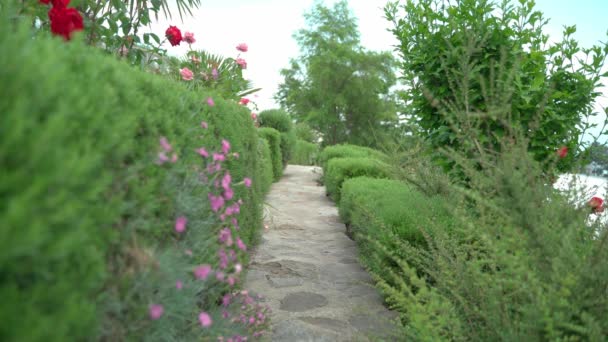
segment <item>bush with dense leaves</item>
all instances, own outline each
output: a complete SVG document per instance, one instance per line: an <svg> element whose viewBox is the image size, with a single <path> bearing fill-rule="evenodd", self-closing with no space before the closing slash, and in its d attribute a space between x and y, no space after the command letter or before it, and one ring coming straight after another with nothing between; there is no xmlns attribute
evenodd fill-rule
<svg viewBox="0 0 608 342"><path fill-rule="evenodd" d="M217 265L217 240L218 222L209 208L207 194L214 186L199 179L206 160L194 150L202 147L219 152L221 139L226 139L239 157L228 156L224 166L234 181L234 198L244 200L237 218L241 228L239 235L246 244L255 243L261 227L262 198L267 185L256 191L241 184L245 177L253 178L253 183L266 182L258 172L264 168L258 155L258 137L248 111L230 101L214 98L216 106L210 107L201 100L216 94L190 92L184 84L139 71L76 40L67 44L60 39L47 37L31 40L28 28L16 28L5 13L0 13L0 50L11 52L0 54L0 63L8 67L0 69L0 162L2 166L0 188L0 218L3 234L0 244L0 291L2 295L0 339L5 341L130 340L183 338L195 341L220 330L191 328L198 310L207 310L220 321L219 299L230 289L223 282L194 282L191 269L200 264ZM160 137L166 137L177 160L159 165ZM155 301L163 301L167 317L153 322L148 317L148 306ZM188 217L187 231L181 235L175 233L174 226L178 216ZM175 292L176 279L184 279L184 292ZM201 127L202 120L208 123L208 130ZM239 253L238 258L244 262L246 257ZM192 257L183 252L192 249Z"/></svg>
<svg viewBox="0 0 608 342"><path fill-rule="evenodd" d="M297 139L291 117L284 111L279 109L264 110L259 114L258 119L260 126L273 128L280 132L280 143L283 168L286 167L293 154Z"/></svg>
<svg viewBox="0 0 608 342"><path fill-rule="evenodd" d="M290 163L298 165L316 165L317 163L320 148L318 144L313 143L299 139L297 139L293 155L290 161Z"/></svg>
<svg viewBox="0 0 608 342"><path fill-rule="evenodd" d="M320 155L319 160L320 165L326 173L327 165L328 161L333 158L352 157L368 157L376 159L383 161L387 161L387 157L383 153L373 149L366 147L359 146L355 145L345 144L338 145L334 145L330 146L324 148Z"/></svg>
<svg viewBox="0 0 608 342"><path fill-rule="evenodd" d="M273 128L267 127L262 127L258 129L260 137L264 138L267 142L269 146L270 151L270 155L272 162L272 168L274 180L277 181L282 177L283 173L283 167L281 149L281 137L280 132Z"/></svg>
<svg viewBox="0 0 608 342"><path fill-rule="evenodd" d="M327 192L335 202L339 203L342 184L347 179L363 176L374 178L391 178L391 166L385 163L372 158L360 158L334 158L328 161L327 171L324 175L324 179Z"/></svg>

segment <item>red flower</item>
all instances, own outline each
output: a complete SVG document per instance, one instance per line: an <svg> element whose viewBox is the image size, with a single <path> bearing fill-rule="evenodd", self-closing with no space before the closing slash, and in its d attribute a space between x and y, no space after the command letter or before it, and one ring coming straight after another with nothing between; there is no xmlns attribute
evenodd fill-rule
<svg viewBox="0 0 608 342"><path fill-rule="evenodd" d="M247 105L250 101L249 99L245 98L241 98L239 102L239 104L243 105Z"/></svg>
<svg viewBox="0 0 608 342"><path fill-rule="evenodd" d="M39 2L43 4L47 4L52 3L53 6L56 7L60 7L62 8L67 7L68 3L69 5L70 0L39 0Z"/></svg>
<svg viewBox="0 0 608 342"><path fill-rule="evenodd" d="M557 150L557 153L560 158L565 158L567 156L568 152L568 149L565 145Z"/></svg>
<svg viewBox="0 0 608 342"><path fill-rule="evenodd" d="M165 33L167 38L173 47L174 46L179 45L182 40L182 35L180 30L175 26L170 26L166 31Z"/></svg>
<svg viewBox="0 0 608 342"><path fill-rule="evenodd" d="M50 21L50 27L53 34L63 36L65 40L70 40L72 32L81 30L84 28L83 24L83 20L79 12L74 8L67 8L63 5L69 3L69 0L54 0L53 2L54 6L48 13Z"/></svg>
<svg viewBox="0 0 608 342"><path fill-rule="evenodd" d="M599 197L592 197L588 203L591 208L593 213L599 213L603 212L604 208L603 207L603 199Z"/></svg>

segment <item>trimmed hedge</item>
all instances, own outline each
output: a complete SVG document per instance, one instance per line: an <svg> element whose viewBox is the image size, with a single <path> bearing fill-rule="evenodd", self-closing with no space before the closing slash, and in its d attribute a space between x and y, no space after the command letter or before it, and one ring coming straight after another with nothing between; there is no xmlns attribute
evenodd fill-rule
<svg viewBox="0 0 608 342"><path fill-rule="evenodd" d="M297 138L293 123L289 115L285 111L278 109L271 109L263 111L259 114L258 119L261 127L268 127L273 128L280 132L280 144L283 168L285 168L292 157L295 147Z"/></svg>
<svg viewBox="0 0 608 342"><path fill-rule="evenodd" d="M383 161L387 161L388 157L381 152L370 148L355 145L345 144L338 145L334 145L325 147L321 153L319 159L320 166L323 168L324 172L326 171L328 161L333 158L354 157L368 157Z"/></svg>
<svg viewBox="0 0 608 342"><path fill-rule="evenodd" d="M426 243L422 231L431 234L436 229L450 229L453 224L451 217L440 199L427 197L401 181L385 179L378 179L366 177L357 177L345 181L342 186L341 199L339 206L339 213L341 218L347 225L349 233L354 235L361 249L360 254L365 265L371 269L373 273L387 276L386 282L392 283L394 279L388 279L389 275L384 268L396 266L386 258L386 251L381 251L364 236L378 242L391 253L395 255L403 256L404 250L402 245L404 242L413 246L424 247Z"/></svg>
<svg viewBox="0 0 608 342"><path fill-rule="evenodd" d="M313 143L298 139L295 146L294 153L290 161L290 163L298 165L316 165L317 163L319 151L319 145Z"/></svg>
<svg viewBox="0 0 608 342"><path fill-rule="evenodd" d="M274 180L277 181L282 177L283 173L283 169L281 149L280 145L281 137L280 132L273 128L267 127L262 127L258 129L259 135L267 141L270 149L270 154L272 162L272 168L273 172Z"/></svg>
<svg viewBox="0 0 608 342"><path fill-rule="evenodd" d="M196 302L206 308L214 308L227 285L219 284L204 289L193 283L182 294L187 305L165 308L172 311L171 320L159 320L155 326L147 317L148 304L159 298L177 303L174 276L187 277L195 265L203 263L217 265L217 228L206 198L209 187L201 185L197 175L202 159L193 149L203 146L210 150L220 150L220 139L227 139L241 158L232 158L224 163L234 179L235 198L244 199L238 217L241 228L240 237L248 244L256 241L261 227L262 194L267 186L257 192L236 183L249 176L255 183L265 184L257 136L248 111L232 102L215 97L215 107L205 106L201 100L215 94L189 91L184 84L139 71L78 41L65 42L60 39L47 37L32 40L28 28L16 29L5 15L0 15L0 50L11 52L0 54L0 114L0 220L3 234L0 240L0 291L2 295L0 339L4 341L142 340L151 334L164 340L174 335L189 340L201 340L202 329L190 329ZM180 159L175 164L156 165L160 136L166 136ZM177 237L173 230L176 217L181 215L188 217L187 232ZM194 250L192 258L184 255L185 247ZM201 129L203 119L209 123L209 130Z"/></svg>
<svg viewBox="0 0 608 342"><path fill-rule="evenodd" d="M366 176L372 178L391 178L391 166L375 159L369 158L334 158L328 161L327 171L324 175L324 179L327 192L337 204L340 200L341 188L344 181L348 179L362 176Z"/></svg>
<svg viewBox="0 0 608 342"><path fill-rule="evenodd" d="M273 182L274 175L273 172L273 161L271 157L270 147L267 140L260 137L258 140L258 157L259 161L257 164L259 169L256 173L259 177L257 184L258 193L263 195L268 193Z"/></svg>

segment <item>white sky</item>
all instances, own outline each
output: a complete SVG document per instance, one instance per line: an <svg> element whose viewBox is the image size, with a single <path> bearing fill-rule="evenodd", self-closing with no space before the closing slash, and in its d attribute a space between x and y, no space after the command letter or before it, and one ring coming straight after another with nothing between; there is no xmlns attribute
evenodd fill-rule
<svg viewBox="0 0 608 342"><path fill-rule="evenodd" d="M288 66L289 59L299 56L299 48L292 36L297 30L305 27L303 13L311 9L315 0L202 0L202 7L194 11L194 15L181 21L176 10L173 20L162 19L152 24L151 30L162 37L168 25L176 25L183 31L193 32L197 41L192 47L227 57L236 57L238 52L234 47L241 42L249 44L249 51L241 55L249 64L244 76L252 81L254 86L263 88L256 96L249 96L257 105L259 110L278 107L272 98L282 80L280 70ZM536 8L542 11L551 20L545 30L555 39L560 39L563 25L577 24L578 32L573 36L584 46L588 46L600 40L605 41L607 37L608 23L605 18L608 11L608 0L537 0ZM389 31L390 23L384 19L383 7L388 0L349 0L349 5L358 19L362 45L372 51L393 51L397 41ZM188 49L187 43L177 47L165 46L171 55L183 56ZM600 100L601 106L608 106L608 92L605 87L604 92L605 96ZM337 0L324 0L325 5L331 6Z"/></svg>

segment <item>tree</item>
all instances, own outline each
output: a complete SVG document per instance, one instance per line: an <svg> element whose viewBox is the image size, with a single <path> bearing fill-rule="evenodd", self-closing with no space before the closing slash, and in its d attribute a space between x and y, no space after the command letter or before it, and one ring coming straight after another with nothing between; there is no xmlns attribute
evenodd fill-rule
<svg viewBox="0 0 608 342"><path fill-rule="evenodd" d="M393 33L399 40L403 75L409 90L406 98L410 113L422 136L436 148L451 148L471 155L498 151L513 138L527 140L528 151L539 161L550 159L561 146L566 146L575 154L587 127L588 118L593 115L593 102L599 95L600 79L608 75L601 72L608 53L608 45L582 49L571 37L575 27L565 27L563 41L550 45L542 29L547 22L531 0L519 0L515 6L512 1L504 0L498 5L492 0L464 0L455 2L444 0L421 0L389 3L385 8L386 18L394 23ZM557 163L563 171L570 167L575 158L568 158ZM446 158L438 158L447 166Z"/></svg>
<svg viewBox="0 0 608 342"><path fill-rule="evenodd" d="M300 46L302 56L291 60L290 67L280 71L284 78L275 97L283 108L292 114L297 121L305 122L323 135L324 144L333 144L347 142L364 145L373 145L376 139L371 132L381 132L385 126L394 126L396 120L395 107L390 89L396 82L394 69L395 61L390 53L366 51L361 45L356 19L349 9L346 1L339 1L331 9L317 2L305 17L308 27L297 32L294 36Z"/></svg>

